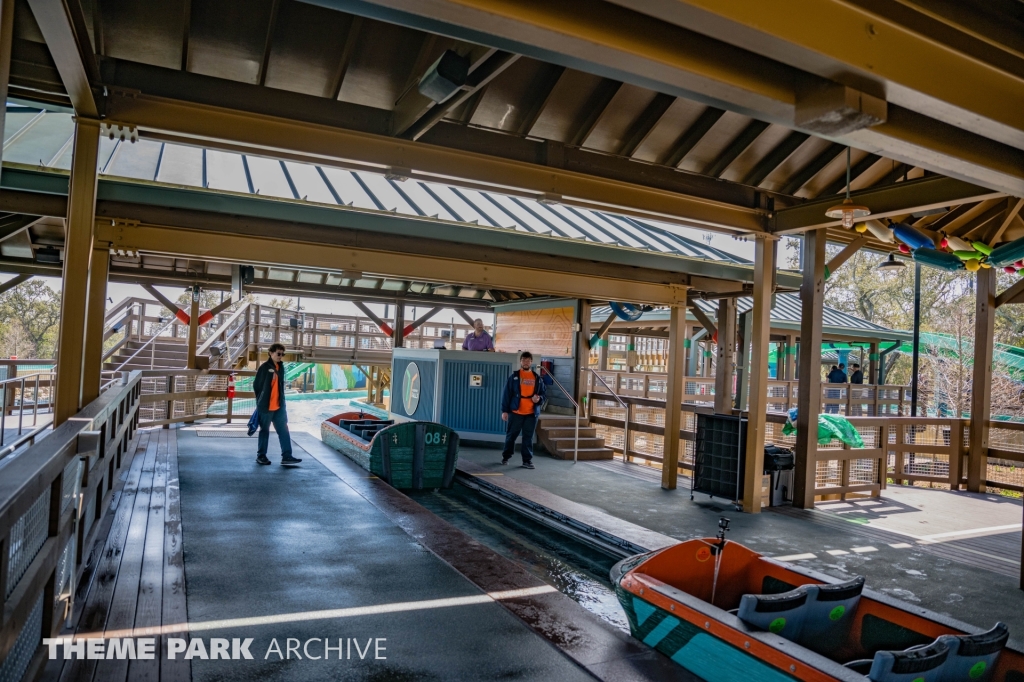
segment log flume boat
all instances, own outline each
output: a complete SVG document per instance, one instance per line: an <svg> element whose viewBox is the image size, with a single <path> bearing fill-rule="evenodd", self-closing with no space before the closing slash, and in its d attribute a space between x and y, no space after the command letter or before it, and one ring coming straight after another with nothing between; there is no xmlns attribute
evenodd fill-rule
<svg viewBox="0 0 1024 682"><path fill-rule="evenodd" d="M446 488L452 485L458 456L459 436L454 430L434 422L414 421L397 423L393 420L384 420L365 412L345 412L321 422L321 435L324 443L337 450L367 470L399 489L419 489Z"/></svg>
<svg viewBox="0 0 1024 682"><path fill-rule="evenodd" d="M611 579L634 636L708 682L781 682L785 681L904 682L1024 682L1024 651L1008 644L1008 628L1000 622L985 632L924 609L912 607L865 588L863 576L842 582L767 558L738 543L723 539L729 522L725 518L718 538L697 539L622 560L612 568Z"/></svg>

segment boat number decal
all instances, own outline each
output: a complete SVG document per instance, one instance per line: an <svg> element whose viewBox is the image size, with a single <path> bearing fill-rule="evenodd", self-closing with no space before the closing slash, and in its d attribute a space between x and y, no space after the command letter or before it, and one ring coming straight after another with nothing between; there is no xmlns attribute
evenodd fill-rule
<svg viewBox="0 0 1024 682"><path fill-rule="evenodd" d="M711 553L710 548L706 546L701 546L697 551L696 555L696 559L701 562L705 562L711 557Z"/></svg>
<svg viewBox="0 0 1024 682"><path fill-rule="evenodd" d="M439 432L427 432L425 435L425 443L428 445L438 445L446 443L446 434Z"/></svg>
<svg viewBox="0 0 1024 682"><path fill-rule="evenodd" d="M785 628L786 622L786 618L780 617L772 621L769 626L769 631L775 634L779 633Z"/></svg>
<svg viewBox="0 0 1024 682"><path fill-rule="evenodd" d="M839 605L832 609L829 614L829 619L832 621L837 621L841 619L845 613L846 607L842 605Z"/></svg>
<svg viewBox="0 0 1024 682"><path fill-rule="evenodd" d="M415 362L410 362L406 367L404 373L402 390L403 406L407 415L412 416L416 410L418 406L420 395L420 372L418 366Z"/></svg>
<svg viewBox="0 0 1024 682"><path fill-rule="evenodd" d="M987 665L987 661L978 661L975 665L971 667L968 674L971 679L979 679L984 675Z"/></svg>

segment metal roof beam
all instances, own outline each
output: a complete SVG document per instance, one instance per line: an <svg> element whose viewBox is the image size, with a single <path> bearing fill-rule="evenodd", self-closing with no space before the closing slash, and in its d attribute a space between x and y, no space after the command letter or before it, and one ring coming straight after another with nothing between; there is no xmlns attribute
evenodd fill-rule
<svg viewBox="0 0 1024 682"><path fill-rule="evenodd" d="M729 165L767 129L770 124L759 120L755 120L748 124L710 164L704 169L704 174L714 177L719 178Z"/></svg>
<svg viewBox="0 0 1024 682"><path fill-rule="evenodd" d="M754 50L763 56L824 78L832 78L852 87L885 94L890 103L1024 150L1024 61L1019 52L996 48L972 29L948 17L939 19L904 3L838 1L823 5L815 0L783 0L771 3L723 3L711 0L611 0L618 4L738 47ZM1011 32L1024 28L1018 18L1015 26L1011 20L1004 28ZM958 8L958 12L970 15L972 10Z"/></svg>
<svg viewBox="0 0 1024 682"><path fill-rule="evenodd" d="M109 120L136 125L144 132L162 134L181 142L343 167L355 160L383 170L389 168L414 169L410 176L453 184L471 180L473 186L490 185L495 189L517 189L538 197L557 195L562 202L636 214L656 219L700 224L730 232L764 232L765 213L750 204L744 207L705 200L650 185L648 165L640 165L624 174L620 165L615 174L628 176L628 180L571 170L484 154L396 139L285 118L138 94L134 96L113 96L108 103ZM485 138L499 152L496 137L500 137L502 147L515 142L508 137L487 133ZM600 154L590 153L591 171L600 169ZM702 184L672 172L676 183Z"/></svg>
<svg viewBox="0 0 1024 682"><path fill-rule="evenodd" d="M622 86L620 81L605 79L598 85L584 109L585 115L576 127L576 131L567 143L572 146L583 146L596 128L602 117L608 109L611 102Z"/></svg>
<svg viewBox="0 0 1024 682"><path fill-rule="evenodd" d="M281 3L282 0L272 0L271 11L266 33L263 54L260 65L257 82L261 86L265 85L271 52L272 45Z"/></svg>
<svg viewBox="0 0 1024 682"><path fill-rule="evenodd" d="M874 188L853 193L854 201L871 209L872 213L866 219L876 219L901 215L934 208L946 207L1000 197L999 193L958 180L939 176L898 183L879 188ZM774 217L773 233L778 234L790 234L818 228L838 226L842 222L825 217L825 210L836 202L834 195L778 211Z"/></svg>
<svg viewBox="0 0 1024 682"><path fill-rule="evenodd" d="M632 157L654 129L677 98L672 96L658 93L630 128L623 144L619 150L621 156Z"/></svg>
<svg viewBox="0 0 1024 682"><path fill-rule="evenodd" d="M699 142L703 138L725 113L724 110L709 106L702 113L677 140L664 160L665 166L678 167L684 158Z"/></svg>
<svg viewBox="0 0 1024 682"><path fill-rule="evenodd" d="M837 157L846 150L846 146L838 143L832 143L805 165L790 178L781 190L782 194L793 195Z"/></svg>
<svg viewBox="0 0 1024 682"><path fill-rule="evenodd" d="M565 67L547 64L542 67L541 72L531 86L530 91L533 95L533 100L526 106L526 112L518 131L522 135L529 135L539 119L543 114L550 100L552 94L566 72Z"/></svg>
<svg viewBox="0 0 1024 682"><path fill-rule="evenodd" d="M278 237L207 230L197 231L147 225L111 225L111 220L97 220L96 239L110 242L113 247L158 254L189 255L182 251L194 251L196 256L256 264L287 263L291 265L321 269L358 268L404 278L427 278L435 281L517 288L528 281L532 292L578 298L594 296L608 300L627 300L664 305L678 305L685 302L687 287L673 284L639 282L635 280L616 279L605 275L589 275L524 267L522 258L517 265L504 265L492 262L471 261L410 253L401 253L333 245L322 241L301 241L296 235L287 240L279 238L280 228L275 233Z"/></svg>
<svg viewBox="0 0 1024 682"><path fill-rule="evenodd" d="M886 122L829 137L833 140L1013 195L1024 195L1024 151L1010 143L1024 133L1021 78L925 39L920 34L846 2L833 2L824 13L814 0L788 0L789 11L782 11L773 3L717 3L712 0L619 0L637 11L602 2L589 2L582 13L577 3L542 0L305 0L318 5L476 42L748 115L765 121L793 128L801 95L828 87L837 75L851 73L849 87L877 96L890 93ZM883 54L885 70L896 67L945 96L924 96L925 90L892 80L890 90L866 64L876 66ZM849 40L836 40L836 27L871 25L875 34L862 30ZM826 55L844 49L856 66L838 65ZM743 23L755 16L766 28L758 32ZM992 125L998 112L1002 127ZM841 21L829 20L832 15L847 17ZM799 62L798 67L783 62L788 59ZM784 54L789 49L801 59Z"/></svg>
<svg viewBox="0 0 1024 682"><path fill-rule="evenodd" d="M359 16L353 16L346 37L338 64L331 80L328 95L331 100L337 101L343 85L362 26L364 19Z"/></svg>
<svg viewBox="0 0 1024 682"><path fill-rule="evenodd" d="M84 28L84 21L74 21L74 13L81 13L81 7L73 8L78 0L27 0L52 57L60 74L61 79L77 113L82 116L96 118L100 115L91 87L90 80L98 77L94 54L87 34L81 32Z"/></svg>
<svg viewBox="0 0 1024 682"><path fill-rule="evenodd" d="M779 143L760 161L751 169L743 179L741 183L755 186L759 186L763 180L777 168L811 136L805 133L793 132Z"/></svg>

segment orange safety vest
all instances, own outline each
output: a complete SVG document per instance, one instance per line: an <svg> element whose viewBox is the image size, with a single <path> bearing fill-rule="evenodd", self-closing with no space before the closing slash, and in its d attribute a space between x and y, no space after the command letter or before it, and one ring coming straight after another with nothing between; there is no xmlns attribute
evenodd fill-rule
<svg viewBox="0 0 1024 682"><path fill-rule="evenodd" d="M536 391L536 376L532 370L520 370L520 405L515 411L516 414L525 415L530 415L534 414L534 404L531 398L533 397Z"/></svg>
<svg viewBox="0 0 1024 682"><path fill-rule="evenodd" d="M275 363L275 374L271 374L271 383L269 403L268 407L271 412L280 409L279 380L276 372L280 372L281 367L279 363Z"/></svg>

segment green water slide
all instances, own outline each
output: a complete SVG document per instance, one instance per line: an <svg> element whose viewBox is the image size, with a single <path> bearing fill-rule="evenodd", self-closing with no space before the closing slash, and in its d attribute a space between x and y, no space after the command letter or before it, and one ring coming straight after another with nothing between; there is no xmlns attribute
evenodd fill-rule
<svg viewBox="0 0 1024 682"><path fill-rule="evenodd" d="M315 363L286 363L285 370L285 378L286 382L290 382L300 377L304 373L315 366Z"/></svg>

